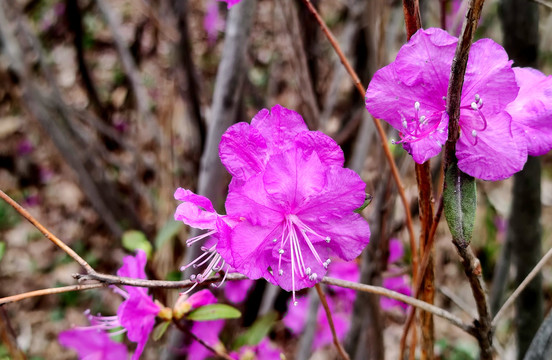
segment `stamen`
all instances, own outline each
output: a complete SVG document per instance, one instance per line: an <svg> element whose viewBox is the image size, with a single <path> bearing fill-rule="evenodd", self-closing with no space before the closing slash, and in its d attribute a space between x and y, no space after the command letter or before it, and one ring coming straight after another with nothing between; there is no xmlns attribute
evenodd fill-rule
<svg viewBox="0 0 552 360"><path fill-rule="evenodd" d="M420 104L417 100L414 105L414 106L417 112L418 110L419 112L420 106Z"/></svg>
<svg viewBox="0 0 552 360"><path fill-rule="evenodd" d="M477 131L476 130L472 130L472 133L471 133L473 137L477 137Z"/></svg>
<svg viewBox="0 0 552 360"><path fill-rule="evenodd" d="M329 243L330 243L331 239L328 235L325 239L326 242Z"/></svg>
<svg viewBox="0 0 552 360"><path fill-rule="evenodd" d="M284 254L284 250L282 249L281 249L278 251L280 255Z"/></svg>

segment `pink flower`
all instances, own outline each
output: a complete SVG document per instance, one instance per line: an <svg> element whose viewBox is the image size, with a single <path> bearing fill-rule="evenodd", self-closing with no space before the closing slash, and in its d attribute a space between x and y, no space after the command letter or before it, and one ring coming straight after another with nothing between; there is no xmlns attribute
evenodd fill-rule
<svg viewBox="0 0 552 360"><path fill-rule="evenodd" d="M232 126L223 136L220 147L221 160L234 177L230 185L226 205L228 215L240 221L232 227L222 225L219 229L220 238L217 245L217 250L224 260L241 273L253 279L262 277L288 291L293 291L312 286L323 278L330 263L330 255L350 261L358 256L369 240L369 228L367 223L355 210L363 204L365 196L365 185L358 175L351 170L343 168L343 153L337 144L329 137L319 132L308 131L302 119L297 113L276 105L271 112L263 110L256 115L251 124L241 123Z"/></svg>
<svg viewBox="0 0 552 360"><path fill-rule="evenodd" d="M82 359L87 358L84 354L90 354L89 349L92 348L98 351L107 351L113 347L118 355L123 351L110 345L109 334L105 332L122 326L127 334L129 340L137 343L137 347L131 359L136 360L140 358L155 323L155 318L161 309L147 293L147 288L124 286L126 291L113 287L115 291L125 298L119 307L116 316L91 315L88 310L86 314L92 326L70 330L68 335L62 335L68 332L60 333L60 342L65 346L63 342L69 339L71 345L67 345L77 350ZM119 276L143 279L147 278L144 270L147 259L144 251L138 250L136 256L127 256L123 258L123 266L116 272ZM92 341L88 343L88 334L93 334ZM110 355L109 359L117 359ZM101 355L98 359L104 359Z"/></svg>
<svg viewBox="0 0 552 360"><path fill-rule="evenodd" d="M224 295L229 302L236 304L243 302L246 298L250 289L252 288L256 281L247 279L246 280L232 281L226 283L224 289Z"/></svg>
<svg viewBox="0 0 552 360"><path fill-rule="evenodd" d="M418 30L400 50L394 62L376 72L366 93L366 108L375 116L387 121L400 132L400 142L417 163L422 163L438 154L447 138L448 118L446 111L446 98L451 66L457 42L456 38L439 29ZM516 98L519 88L505 50L491 39L482 39L472 45L470 52L463 86L459 124L461 132L456 148L459 168L469 175L486 180L498 180L506 178L523 168L527 155L523 132L506 110L506 106Z"/></svg>
<svg viewBox="0 0 552 360"><path fill-rule="evenodd" d="M309 302L307 297L303 297L298 299L296 306L292 306L291 300L288 304L288 311L282 320L284 324L294 335L298 335L302 333L307 321ZM331 296L327 298L329 308L330 308L337 336L340 341L343 341L349 329L352 307L345 309L337 307ZM316 330L312 346L313 351L333 342L333 336L326 315L324 308L320 304L317 314Z"/></svg>
<svg viewBox="0 0 552 360"><path fill-rule="evenodd" d="M526 136L528 154L532 156L538 156L547 153L552 147L552 76L547 76L537 70L530 68L513 68L517 83L520 87L519 93L515 100L506 107L506 111L511 115L515 124L522 128Z"/></svg>
<svg viewBox="0 0 552 360"><path fill-rule="evenodd" d="M127 331L127 335L129 340L137 343L137 347L132 357L133 360L138 359L142 353L149 336L155 324L155 319L161 308L153 301L152 297L147 294L148 290L145 288L126 286L124 287L128 294L123 302L118 308L117 315L120 325L124 327ZM145 268L147 258L144 251L138 250L135 257L131 256L127 256L123 258L123 266L118 270L117 275L127 277L142 279L146 279Z"/></svg>
<svg viewBox="0 0 552 360"><path fill-rule="evenodd" d="M391 238L389 241L389 252L388 263L393 263L397 262L402 259L404 255L404 251L403 246L400 240L395 238Z"/></svg>
<svg viewBox="0 0 552 360"><path fill-rule="evenodd" d="M61 345L74 350L78 353L79 359L83 359L92 360L96 359L111 360L124 360L128 358L126 346L120 343L114 341L102 330L91 327L78 327L60 333L58 339Z"/></svg>
<svg viewBox="0 0 552 360"><path fill-rule="evenodd" d="M218 2L214 0L212 0L207 3L206 8L206 14L203 23L204 29L206 30L208 41L211 45L215 42L217 38L218 32L224 30L224 21L219 13Z"/></svg>
<svg viewBox="0 0 552 360"><path fill-rule="evenodd" d="M384 287L390 290L398 292L407 296L411 296L411 290L409 284L409 278L406 274L401 276L391 277L383 280L383 287ZM381 296L380 300L380 304L383 309L387 310L391 309L395 307L400 307L404 312L408 307L408 305L398 300Z"/></svg>
<svg viewBox="0 0 552 360"><path fill-rule="evenodd" d="M282 357L279 355L283 352L273 345L268 338L264 338L257 345L253 346L244 346L240 348L237 352L233 352L229 354L233 359L240 360L281 360Z"/></svg>

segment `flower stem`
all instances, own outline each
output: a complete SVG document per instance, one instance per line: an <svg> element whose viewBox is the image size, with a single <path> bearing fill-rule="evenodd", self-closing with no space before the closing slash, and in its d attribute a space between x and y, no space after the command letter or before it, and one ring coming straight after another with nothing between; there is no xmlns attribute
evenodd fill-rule
<svg viewBox="0 0 552 360"><path fill-rule="evenodd" d="M326 313L327 320L331 330L334 343L342 359L346 360L350 360L349 356L341 344L337 336L331 312L328 305L326 297L320 285L321 284L316 284L315 287L319 297L322 305Z"/></svg>
<svg viewBox="0 0 552 360"><path fill-rule="evenodd" d="M192 332L190 331L188 327L183 325L180 321L174 318L173 317L173 322L178 329L191 337L207 349L213 353L216 357L228 360L233 360L228 354L215 348L207 343Z"/></svg>

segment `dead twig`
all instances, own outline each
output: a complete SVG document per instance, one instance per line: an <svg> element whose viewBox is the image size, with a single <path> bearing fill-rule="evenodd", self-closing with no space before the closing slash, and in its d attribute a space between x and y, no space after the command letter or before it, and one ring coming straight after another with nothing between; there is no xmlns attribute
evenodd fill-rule
<svg viewBox="0 0 552 360"><path fill-rule="evenodd" d="M329 308L326 297L320 285L321 284L316 284L315 287L319 297L322 305L326 313L326 317L332 333L333 341L341 357L345 360L350 360L349 356L344 349L339 340L337 336L330 308Z"/></svg>
<svg viewBox="0 0 552 360"><path fill-rule="evenodd" d="M51 288L32 291L11 296L0 298L0 306L6 304L20 301L26 299L47 295L58 294L75 291L79 291L106 287L109 285L105 283L96 283L92 284L82 284L60 287Z"/></svg>

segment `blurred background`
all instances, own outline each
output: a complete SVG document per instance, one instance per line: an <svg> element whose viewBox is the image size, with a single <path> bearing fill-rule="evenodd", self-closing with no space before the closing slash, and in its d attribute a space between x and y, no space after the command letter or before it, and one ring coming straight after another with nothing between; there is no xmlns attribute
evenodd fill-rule
<svg viewBox="0 0 552 360"><path fill-rule="evenodd" d="M124 256L138 247L150 247L151 255L147 270L150 278L180 280L180 268L194 253L184 243L191 231L172 219L177 204L172 195L177 187L189 188L211 198L216 207L224 211L224 191L230 178L217 159L218 140L227 127L236 122L248 121L261 109L280 104L302 114L310 129L323 131L339 143L346 154L346 165L361 174L375 200L363 213L372 227L372 241L361 261L366 263L362 281L381 285L388 273L389 238L397 238L406 249L398 264L401 274L410 274L410 255L402 203L395 201L396 193L369 114L333 49L301 0L247 0L228 11L225 3L212 0L0 0L0 188L29 210L44 225L73 248L98 271L114 274ZM57 344L57 333L74 325L85 325L84 309L114 315L121 298L109 291L94 290L29 299L0 308L0 359L75 359L75 354ZM402 2L382 0L313 1L366 86L377 69L391 62L406 38ZM0 201L0 296L75 283L71 275L82 269L4 203ZM513 178L502 182L478 182L478 211L473 245L492 293L491 300L500 304L515 286L516 263L507 242L508 218L511 210ZM345 345L354 358L396 358L406 315L401 307L384 310L371 297L363 310L355 309L356 318L368 319L352 325ZM228 322L221 338L228 344L259 317L273 311L276 315L270 324L269 337L292 359L300 357L303 342L279 320L286 312L288 295L259 280L239 307L245 315L238 321ZM444 221L438 227L435 249L436 304L462 317L476 309ZM552 1L524 2L538 16L525 18L532 32L533 65L548 75L552 72ZM436 357L446 359L477 359L477 341L440 319L435 319ZM422 0L422 27L445 27L452 34L458 36L468 3L448 0ZM552 158L546 154L541 161L542 244L533 245L538 251L552 247ZM499 43L510 36L504 23L510 10L498 1L486 1L476 38L489 37ZM417 220L417 191L413 162L400 147L391 144L414 215ZM499 358L516 359L518 349L513 309L508 320L502 321L496 331ZM552 265L543 270L541 316L551 307ZM150 341L142 359L157 359L174 336L169 334L158 342ZM312 359L332 359L337 356L331 344L308 354ZM171 305L179 292L156 290L153 296ZM440 159L432 161L435 195L440 191ZM389 129L389 139L398 137Z"/></svg>

